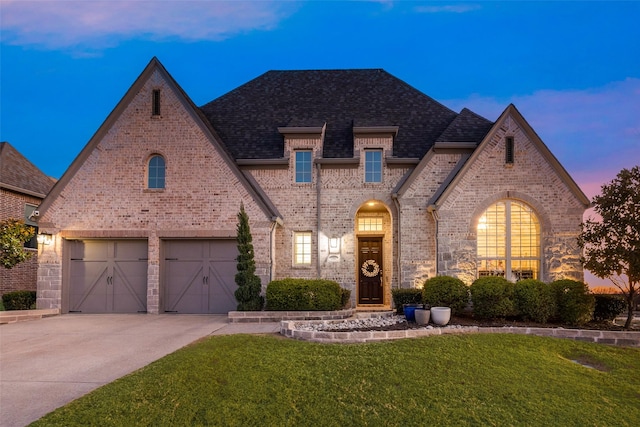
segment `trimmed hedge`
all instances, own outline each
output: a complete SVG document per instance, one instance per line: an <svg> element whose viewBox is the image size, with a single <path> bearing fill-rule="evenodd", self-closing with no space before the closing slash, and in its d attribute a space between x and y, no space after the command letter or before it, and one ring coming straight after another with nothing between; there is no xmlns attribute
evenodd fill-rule
<svg viewBox="0 0 640 427"><path fill-rule="evenodd" d="M437 276L430 279L426 280L423 286L423 302L433 307L443 306L444 307L450 307L452 314L460 313L469 304L469 288L458 278L446 276Z"/></svg>
<svg viewBox="0 0 640 427"><path fill-rule="evenodd" d="M2 300L5 310L27 310L31 309L36 303L36 291L28 291L24 290L22 291L15 291L7 293L2 296Z"/></svg>
<svg viewBox="0 0 640 427"><path fill-rule="evenodd" d="M392 294L392 298L396 309L396 313L400 315L404 314L403 307L404 304L422 304L423 295L422 294L422 289L416 288L395 288L391 290Z"/></svg>
<svg viewBox="0 0 640 427"><path fill-rule="evenodd" d="M266 310L273 311L327 311L338 310L342 308L345 297L345 293L337 282L320 279L302 279L289 278L281 280L273 281L268 284L266 291Z"/></svg>
<svg viewBox="0 0 640 427"><path fill-rule="evenodd" d="M550 286L554 295L557 306L557 311L558 321L572 325L582 325L592 320L594 311L595 303L595 298L589 291L588 285L582 282L566 279L553 281Z"/></svg>
<svg viewBox="0 0 640 427"><path fill-rule="evenodd" d="M625 299L621 295L609 294L594 294L595 304L594 314L593 316L596 321L611 321L626 310L627 306Z"/></svg>
<svg viewBox="0 0 640 427"><path fill-rule="evenodd" d="M551 318L556 315L556 302L551 287L545 283L541 281L533 279L525 279L515 283L514 288L514 300L516 310L523 320L531 320L536 322L545 323Z"/></svg>
<svg viewBox="0 0 640 427"><path fill-rule="evenodd" d="M482 318L503 318L516 315L515 305L513 300L514 284L502 277L492 276L477 278L470 287L471 298L473 303L473 313L475 317Z"/></svg>

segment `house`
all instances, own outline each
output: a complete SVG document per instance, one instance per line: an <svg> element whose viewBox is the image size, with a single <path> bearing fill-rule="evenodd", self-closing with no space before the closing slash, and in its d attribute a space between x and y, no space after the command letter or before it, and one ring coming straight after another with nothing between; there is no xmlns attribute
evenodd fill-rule
<svg viewBox="0 0 640 427"><path fill-rule="evenodd" d="M456 113L381 69L349 70L270 71L199 108L154 57L40 206L39 226L52 242L39 248L38 307L61 308L63 312L137 312L224 313L235 309L234 288L237 214L242 203L250 218L257 270L264 288L270 280L290 277L331 279L352 291L352 305L362 310L391 308L391 288L420 286L425 279L438 275L455 275L469 284L479 276L500 275L512 280L532 277L547 281L562 277L583 279L576 238L588 199L514 106L510 104L494 123L466 109Z"/></svg>
<svg viewBox="0 0 640 427"><path fill-rule="evenodd" d="M56 182L48 177L21 154L8 142L0 142L0 220L15 219L23 220L27 224L37 228L37 224L34 219L33 212ZM35 237L24 246L35 255L11 269L0 267L0 296L6 293L19 290L27 290L36 291L37 265L37 241Z"/></svg>

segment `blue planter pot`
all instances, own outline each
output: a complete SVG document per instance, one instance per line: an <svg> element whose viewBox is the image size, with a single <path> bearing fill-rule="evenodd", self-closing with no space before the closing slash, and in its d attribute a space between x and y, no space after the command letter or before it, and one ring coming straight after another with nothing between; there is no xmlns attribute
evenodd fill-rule
<svg viewBox="0 0 640 427"><path fill-rule="evenodd" d="M407 319L407 322L415 322L416 320L416 308L422 308L422 305L414 304L405 304L402 308L404 312L404 317L408 318Z"/></svg>

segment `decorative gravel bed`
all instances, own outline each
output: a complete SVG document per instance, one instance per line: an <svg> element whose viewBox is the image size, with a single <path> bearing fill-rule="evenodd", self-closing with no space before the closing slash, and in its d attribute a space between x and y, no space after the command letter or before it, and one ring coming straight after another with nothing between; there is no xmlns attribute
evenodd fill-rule
<svg viewBox="0 0 640 427"><path fill-rule="evenodd" d="M341 332L364 331L385 331L415 329L431 329L435 326L422 326L415 323L407 322L404 316L393 315L388 317L352 318L343 320L307 322L296 322L294 327L298 330L307 331L322 331Z"/></svg>

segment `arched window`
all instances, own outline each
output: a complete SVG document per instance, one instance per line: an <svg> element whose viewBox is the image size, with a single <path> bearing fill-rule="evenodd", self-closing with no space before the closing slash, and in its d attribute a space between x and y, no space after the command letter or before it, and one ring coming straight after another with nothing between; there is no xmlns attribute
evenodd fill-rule
<svg viewBox="0 0 640 427"><path fill-rule="evenodd" d="M149 189L161 189L165 188L165 161L163 157L159 155L154 155L149 159L148 168L148 185L147 185Z"/></svg>
<svg viewBox="0 0 640 427"><path fill-rule="evenodd" d="M530 207L522 203L512 200L505 200L494 204L483 213L478 222L477 231L478 276L502 276L511 281L532 278L539 279L540 269L540 227L538 219Z"/></svg>

